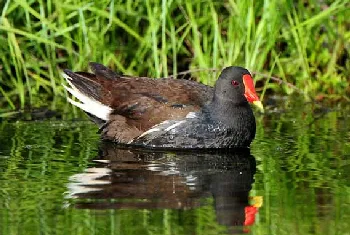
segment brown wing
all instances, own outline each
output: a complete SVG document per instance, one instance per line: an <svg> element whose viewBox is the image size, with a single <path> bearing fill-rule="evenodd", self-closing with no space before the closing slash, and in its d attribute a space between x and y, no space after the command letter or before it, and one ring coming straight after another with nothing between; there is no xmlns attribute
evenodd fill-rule
<svg viewBox="0 0 350 235"><path fill-rule="evenodd" d="M102 65L95 63L89 63L94 74L82 72L74 73L65 69L65 73L69 75L72 79L72 83L83 93L97 100L113 109L108 121L103 127L102 133L104 138L113 140L125 143L136 137L153 126L165 120L183 118L190 112L197 111L207 102L211 99L213 90L212 88L193 81L178 79L152 79L144 77L138 77L124 76L114 72Z"/></svg>
<svg viewBox="0 0 350 235"><path fill-rule="evenodd" d="M204 96L211 92L206 91L206 86L197 86L192 82L184 80L164 79L155 80L147 78L129 78L116 83L109 84L110 86L104 87L105 91L104 94L108 94L102 102L109 105L114 110L113 114L121 115L128 118L129 123L136 126L144 131L148 129L152 126L165 120L182 118L186 116L188 112L197 111L210 99Z"/></svg>

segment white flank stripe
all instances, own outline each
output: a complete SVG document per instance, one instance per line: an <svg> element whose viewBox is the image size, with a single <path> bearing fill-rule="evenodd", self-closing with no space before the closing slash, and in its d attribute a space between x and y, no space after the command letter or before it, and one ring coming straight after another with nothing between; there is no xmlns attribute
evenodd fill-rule
<svg viewBox="0 0 350 235"><path fill-rule="evenodd" d="M189 112L186 116L186 118L196 118L197 117L195 112Z"/></svg>
<svg viewBox="0 0 350 235"><path fill-rule="evenodd" d="M75 101L71 100L73 99L67 98L70 103L95 116L103 120L107 121L112 110L109 106L105 105L98 101L81 93L71 82L71 78L63 72L63 76L66 80L70 86L71 87L68 87L63 84L62 84L65 89L73 96L77 98L80 102Z"/></svg>
<svg viewBox="0 0 350 235"><path fill-rule="evenodd" d="M175 128L180 125L186 122L187 121L184 120L180 121L172 125L165 129L165 131L168 131Z"/></svg>
<svg viewBox="0 0 350 235"><path fill-rule="evenodd" d="M154 132L160 131L160 129L158 128L152 128L148 130L143 133L138 137L136 138L139 138L151 133Z"/></svg>
<svg viewBox="0 0 350 235"><path fill-rule="evenodd" d="M162 130L158 128L160 125L166 124L170 121L166 120L162 122L153 126L148 130L143 133L139 136L137 138L143 137L144 136L148 134L154 132ZM133 140L129 141L132 142L132 141Z"/></svg>

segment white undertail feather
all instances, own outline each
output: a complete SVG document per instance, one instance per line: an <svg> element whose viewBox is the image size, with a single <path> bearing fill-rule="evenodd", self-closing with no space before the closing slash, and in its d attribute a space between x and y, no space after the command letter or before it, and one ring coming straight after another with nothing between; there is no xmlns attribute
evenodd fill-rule
<svg viewBox="0 0 350 235"><path fill-rule="evenodd" d="M80 108L86 112L91 114L103 120L107 121L112 110L109 106L105 105L98 101L90 97L89 97L82 93L72 84L71 79L67 74L63 73L62 74L62 75L66 80L70 86L71 87L68 87L62 84L65 89L73 96L79 100L80 102L75 101L69 98L67 98L70 103Z"/></svg>

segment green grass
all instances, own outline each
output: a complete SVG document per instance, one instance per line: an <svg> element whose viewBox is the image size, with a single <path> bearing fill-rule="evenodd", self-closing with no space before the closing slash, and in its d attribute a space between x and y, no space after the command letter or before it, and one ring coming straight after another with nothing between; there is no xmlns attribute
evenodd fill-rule
<svg viewBox="0 0 350 235"><path fill-rule="evenodd" d="M156 77L164 77L188 70L214 68L220 69L226 65L242 65L254 72L280 77L283 81L293 84L307 96L322 96L349 99L350 59L350 35L349 31L350 21L349 0L327 1L312 0L308 2L287 0L281 1L238 1L182 0L110 1L102 0L97 2L80 0L43 1L27 0L3 0L0 6L0 74L0 107L7 110L30 105L38 106L45 100L55 103L56 99L62 100L65 94L61 85L63 81L59 71L63 68L69 68L73 70L87 70L88 61L100 62L123 73ZM296 90L286 86L282 86L260 75L256 75L254 79L263 81L264 90L289 94ZM192 74L200 81L212 85L215 81L217 74L203 70Z"/></svg>

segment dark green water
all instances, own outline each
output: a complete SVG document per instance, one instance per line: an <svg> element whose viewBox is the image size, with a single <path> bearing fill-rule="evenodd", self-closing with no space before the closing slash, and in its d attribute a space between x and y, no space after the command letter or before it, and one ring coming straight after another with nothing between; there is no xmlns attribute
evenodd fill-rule
<svg viewBox="0 0 350 235"><path fill-rule="evenodd" d="M350 234L350 108L346 104L329 105L333 108L313 104L280 100L263 115L257 115L258 131L250 151L235 151L219 153L170 153L120 149L113 145L100 144L96 126L88 121L74 120L66 114L61 121L54 118L37 121L20 121L12 119L1 119L0 127L0 234L116 234L260 234Z"/></svg>

